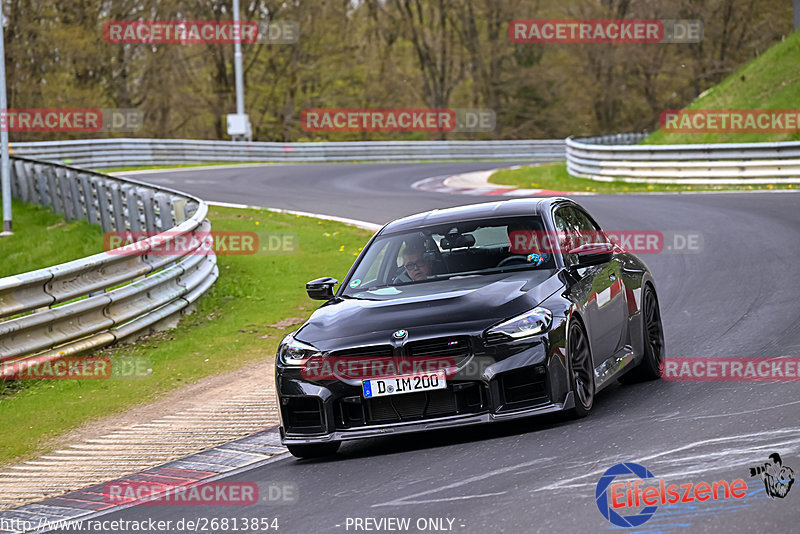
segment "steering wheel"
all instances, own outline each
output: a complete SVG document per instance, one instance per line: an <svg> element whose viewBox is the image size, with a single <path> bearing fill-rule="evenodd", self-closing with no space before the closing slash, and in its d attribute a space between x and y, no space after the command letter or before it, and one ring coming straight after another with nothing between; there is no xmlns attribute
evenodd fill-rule
<svg viewBox="0 0 800 534"><path fill-rule="evenodd" d="M496 268L502 267L509 263L513 262L526 263L528 262L527 256L523 255L513 255L507 257L502 260L497 264Z"/></svg>

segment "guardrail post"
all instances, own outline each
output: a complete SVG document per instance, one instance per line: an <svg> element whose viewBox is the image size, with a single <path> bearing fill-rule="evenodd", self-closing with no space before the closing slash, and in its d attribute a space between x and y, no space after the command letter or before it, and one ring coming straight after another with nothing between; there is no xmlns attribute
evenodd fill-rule
<svg viewBox="0 0 800 534"><path fill-rule="evenodd" d="M186 199L176 198L173 201L173 206L175 222L176 224L180 224L186 220Z"/></svg>
<svg viewBox="0 0 800 534"><path fill-rule="evenodd" d="M43 200L40 193L39 181L33 165L26 163L25 165L27 180L30 189L30 202L39 205L43 205Z"/></svg>
<svg viewBox="0 0 800 534"><path fill-rule="evenodd" d="M147 232L151 233L155 233L157 229L154 204L153 192L147 188L140 188L136 191L142 200L142 205L144 213L145 225Z"/></svg>
<svg viewBox="0 0 800 534"><path fill-rule="evenodd" d="M20 198L25 202L31 202L31 191L33 184L31 175L24 162L18 161L14 161L14 166L16 170L16 174L20 183L20 191L21 195Z"/></svg>
<svg viewBox="0 0 800 534"><path fill-rule="evenodd" d="M106 181L98 177L94 177L91 181L94 185L97 193L100 221L101 227L106 234L112 230L112 214L111 207L109 203L109 193Z"/></svg>
<svg viewBox="0 0 800 534"><path fill-rule="evenodd" d="M126 209L128 225L131 232L142 232L142 227L139 215L139 199L136 188L133 184L122 184L120 188L121 193L124 197L124 204L127 209Z"/></svg>
<svg viewBox="0 0 800 534"><path fill-rule="evenodd" d="M85 212L87 221L91 224L99 224L99 215L95 198L94 198L92 185L87 175L82 173L77 176L81 193L81 199Z"/></svg>
<svg viewBox="0 0 800 534"><path fill-rule="evenodd" d="M117 183L112 182L108 186L111 196L111 202L112 212L111 212L114 222L115 230L119 232L124 232L128 229L125 223L125 216L123 204L121 196L120 187Z"/></svg>
<svg viewBox="0 0 800 534"><path fill-rule="evenodd" d="M52 207L52 193L48 187L48 178L42 170L41 165L35 165L34 170L36 177L36 183L37 183L40 200L39 204L48 207Z"/></svg>
<svg viewBox="0 0 800 534"><path fill-rule="evenodd" d="M158 207L158 229L163 232L173 227L175 224L170 201L170 197L168 194L161 192L157 192L154 197Z"/></svg>
<svg viewBox="0 0 800 534"><path fill-rule="evenodd" d="M27 179L27 177L24 172L24 166L22 166L20 161L13 161L11 167L12 189L16 185L16 193L11 193L24 202L28 202L29 194L29 185Z"/></svg>
<svg viewBox="0 0 800 534"><path fill-rule="evenodd" d="M74 178L71 171L59 169L57 175L60 183L61 195L64 206L64 210L66 221L83 219L83 214L80 206L76 204L77 189L75 185Z"/></svg>
<svg viewBox="0 0 800 534"><path fill-rule="evenodd" d="M48 177L48 186L50 194L52 208L54 213L65 215L63 193L60 186L60 178L58 169L48 167L46 172Z"/></svg>
<svg viewBox="0 0 800 534"><path fill-rule="evenodd" d="M187 202L184 210L187 218L192 217L196 212L198 208L198 206L196 202L190 201L188 202Z"/></svg>
<svg viewBox="0 0 800 534"><path fill-rule="evenodd" d="M11 194L11 198L20 198L20 186L14 162L10 162L9 169L9 178Z"/></svg>

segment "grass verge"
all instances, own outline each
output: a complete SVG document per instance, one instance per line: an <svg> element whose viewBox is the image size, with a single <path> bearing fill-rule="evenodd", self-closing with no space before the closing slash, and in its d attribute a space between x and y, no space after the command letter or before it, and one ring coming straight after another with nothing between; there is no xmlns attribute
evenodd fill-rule
<svg viewBox="0 0 800 534"><path fill-rule="evenodd" d="M738 70L719 84L706 91L685 109L775 109L796 110L800 95L800 72L797 68L797 59L800 55L800 32L794 32L781 42L776 44ZM647 137L642 144L734 143L794 141L800 140L800 132L736 132L694 133L666 132L659 130Z"/></svg>
<svg viewBox="0 0 800 534"><path fill-rule="evenodd" d="M370 232L335 222L259 210L210 207L209 217L215 231L291 232L298 236L299 251L283 255L219 256L220 277L217 283L198 303L197 312L184 318L177 329L145 338L132 345L122 345L105 351L113 360L135 357L148 357L153 371L149 378L124 380L25 382L5 383L5 391L0 391L0 416L4 430L0 437L0 463L22 460L48 451L53 439L89 421L157 400L159 396L210 375L231 371L255 361L272 358L282 337L309 315L320 304L307 298L304 287L307 280L326 275L342 277L370 236Z"/></svg>
<svg viewBox="0 0 800 534"><path fill-rule="evenodd" d="M54 214L50 208L27 204L12 200L12 215L14 235L0 238L0 278L55 265L104 251L101 227L90 225L84 221L66 222L61 215Z"/></svg>
<svg viewBox="0 0 800 534"><path fill-rule="evenodd" d="M494 184L514 186L518 188L533 188L567 192L622 193L673 192L698 191L761 190L796 190L800 186L791 184L723 185L695 185L632 183L622 182L603 182L570 176L567 171L565 162L535 166L527 166L516 169L500 170L491 175L489 182Z"/></svg>

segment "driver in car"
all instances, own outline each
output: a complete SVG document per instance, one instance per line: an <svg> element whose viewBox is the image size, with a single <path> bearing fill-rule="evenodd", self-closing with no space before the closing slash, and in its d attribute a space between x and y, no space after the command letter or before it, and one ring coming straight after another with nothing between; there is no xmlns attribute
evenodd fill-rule
<svg viewBox="0 0 800 534"><path fill-rule="evenodd" d="M406 271L395 279L395 283L399 282L418 281L424 280L431 275L432 271L431 259L425 252L424 244L420 242L407 242L402 255L403 266Z"/></svg>

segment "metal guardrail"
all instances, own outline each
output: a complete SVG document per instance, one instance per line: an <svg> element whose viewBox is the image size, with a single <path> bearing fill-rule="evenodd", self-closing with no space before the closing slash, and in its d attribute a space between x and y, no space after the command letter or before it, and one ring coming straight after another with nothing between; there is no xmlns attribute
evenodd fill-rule
<svg viewBox="0 0 800 534"><path fill-rule="evenodd" d="M636 182L696 184L767 183L800 183L800 142L704 144L662 145L636 145L645 134L624 134L620 135L576 139L571 137L566 140L567 169L570 175L604 181L614 180Z"/></svg>
<svg viewBox="0 0 800 534"><path fill-rule="evenodd" d="M189 233L210 231L206 203L195 197L173 190L67 166L13 156L11 177L12 195L26 202L48 206L69 220L84 219L93 224L100 224L105 232L146 232L157 235L139 243L135 254L117 249L54 266L0 279L0 361L3 375L14 374L14 363L31 357L43 361L108 345L174 320L202 295L218 278L218 269L213 251L201 250L198 239L191 246L171 247L176 254L164 255L153 250L156 245L163 251L178 238L188 243Z"/></svg>
<svg viewBox="0 0 800 534"><path fill-rule="evenodd" d="M11 143L13 155L34 157L40 160L67 163L85 168L104 168L149 165L166 165L229 161L236 162L320 162L347 161L411 161L428 160L441 161L486 159L520 161L564 159L565 153L565 140L456 141L386 141L352 142L304 142L298 143L207 141L168 139L94 139L61 141Z"/></svg>
<svg viewBox="0 0 800 534"><path fill-rule="evenodd" d="M566 158L570 175L606 181L614 180L662 183L751 183L798 182L800 178L800 142L769 143L661 145L635 145L647 135L637 133L563 140L439 141L302 142L296 143L209 141L170 139L102 139L13 143L11 149L16 156L27 156L46 161L67 163L85 168L103 168L148 165L172 165L211 162L309 162L459 160L550 161Z"/></svg>

